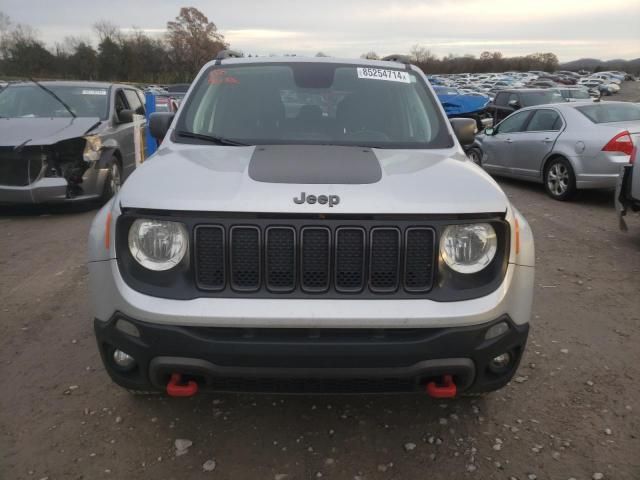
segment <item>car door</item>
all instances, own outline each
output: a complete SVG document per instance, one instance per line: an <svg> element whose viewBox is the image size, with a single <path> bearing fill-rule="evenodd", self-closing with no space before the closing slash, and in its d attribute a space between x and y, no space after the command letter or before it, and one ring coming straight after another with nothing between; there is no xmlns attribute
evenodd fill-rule
<svg viewBox="0 0 640 480"><path fill-rule="evenodd" d="M113 107L111 116L112 122L112 127L108 135L114 140L118 147L122 156L123 168L123 174L124 178L129 175L133 168L135 168L134 156L133 131L133 122L120 122L119 112L129 109L129 105L126 98L123 88L113 88Z"/></svg>
<svg viewBox="0 0 640 480"><path fill-rule="evenodd" d="M130 136L125 140L131 143L133 154L133 161L128 170L125 167L125 176L136 167L136 165L144 160L144 142L146 125L145 108L136 90L131 88L125 88L124 92L128 105L129 109L133 110L134 114L138 116L142 119L138 124L134 121Z"/></svg>
<svg viewBox="0 0 640 480"><path fill-rule="evenodd" d="M493 103L494 115L494 124L498 123L508 116L508 115L514 111L512 107L509 107L508 102L510 94L507 92L497 92Z"/></svg>
<svg viewBox="0 0 640 480"><path fill-rule="evenodd" d="M524 131L518 135L513 137L511 148L510 168L509 173L514 176L525 178L540 178L543 161L551 151L564 126L564 122L559 112L551 108L540 108L531 110L532 114L526 124Z"/></svg>
<svg viewBox="0 0 640 480"><path fill-rule="evenodd" d="M512 145L517 138L522 135L531 114L531 110L526 110L514 113L501 122L494 129L492 135L484 137L482 144L483 155L482 164L486 169L497 173L508 174L511 165L512 149Z"/></svg>

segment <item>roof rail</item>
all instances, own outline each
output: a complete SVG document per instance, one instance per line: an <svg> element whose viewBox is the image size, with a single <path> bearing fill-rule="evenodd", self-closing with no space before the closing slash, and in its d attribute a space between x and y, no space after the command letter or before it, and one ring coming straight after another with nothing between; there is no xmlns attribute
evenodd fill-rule
<svg viewBox="0 0 640 480"><path fill-rule="evenodd" d="M228 58L240 58L244 57L244 53L237 51L228 49L224 49L219 52L215 58L215 60L220 60Z"/></svg>
<svg viewBox="0 0 640 480"><path fill-rule="evenodd" d="M410 56L406 55L398 54L392 54L382 58L381 60L385 61L400 62L398 63L410 64L411 60Z"/></svg>

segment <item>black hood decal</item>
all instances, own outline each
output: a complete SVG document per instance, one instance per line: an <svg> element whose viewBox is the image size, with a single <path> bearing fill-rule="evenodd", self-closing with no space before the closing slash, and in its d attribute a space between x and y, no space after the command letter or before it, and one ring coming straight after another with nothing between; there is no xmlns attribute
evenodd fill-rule
<svg viewBox="0 0 640 480"><path fill-rule="evenodd" d="M266 146L257 146L251 158L248 171L250 178L256 181L270 183L309 184L369 184L379 182L382 177L382 170L379 161L371 149L364 147L353 147L326 145L268 145Z"/></svg>

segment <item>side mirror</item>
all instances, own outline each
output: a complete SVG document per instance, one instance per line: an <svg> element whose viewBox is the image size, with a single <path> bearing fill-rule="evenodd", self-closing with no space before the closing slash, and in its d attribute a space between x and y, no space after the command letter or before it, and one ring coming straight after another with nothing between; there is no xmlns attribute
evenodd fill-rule
<svg viewBox="0 0 640 480"><path fill-rule="evenodd" d="M513 100L509 101L508 104L512 108L517 110L517 109L521 108L521 107L518 101L519 100Z"/></svg>
<svg viewBox="0 0 640 480"><path fill-rule="evenodd" d="M477 127L475 120L467 118L454 118L450 120L454 133L461 145L469 145L473 143L475 139L475 135Z"/></svg>
<svg viewBox="0 0 640 480"><path fill-rule="evenodd" d="M483 133L488 136L491 136L497 133L495 129L491 127L487 127L489 128L484 129Z"/></svg>
<svg viewBox="0 0 640 480"><path fill-rule="evenodd" d="M149 120L149 130L152 136L159 142L163 140L167 133L175 116L175 112L155 112L150 115Z"/></svg>
<svg viewBox="0 0 640 480"><path fill-rule="evenodd" d="M135 112L133 110L127 109L122 109L124 110L120 110L117 114L117 118L119 123L129 123L133 122L133 116Z"/></svg>

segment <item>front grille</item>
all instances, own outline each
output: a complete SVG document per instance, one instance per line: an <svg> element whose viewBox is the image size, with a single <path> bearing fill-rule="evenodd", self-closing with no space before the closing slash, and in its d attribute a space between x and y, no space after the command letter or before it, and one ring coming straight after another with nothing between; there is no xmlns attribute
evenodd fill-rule
<svg viewBox="0 0 640 480"><path fill-rule="evenodd" d="M26 186L32 183L39 175L42 169L43 163L43 154L40 147L25 147L21 150L17 151L12 147L0 147L0 185L13 186Z"/></svg>
<svg viewBox="0 0 640 480"><path fill-rule="evenodd" d="M194 254L196 285L203 290L231 293L316 296L326 294L335 296L413 294L428 292L432 287L434 275L435 235L434 229L428 226L410 226L348 225L325 222L321 225L270 223L263 222L259 225L236 225L231 222L218 225L197 225L194 232Z"/></svg>

